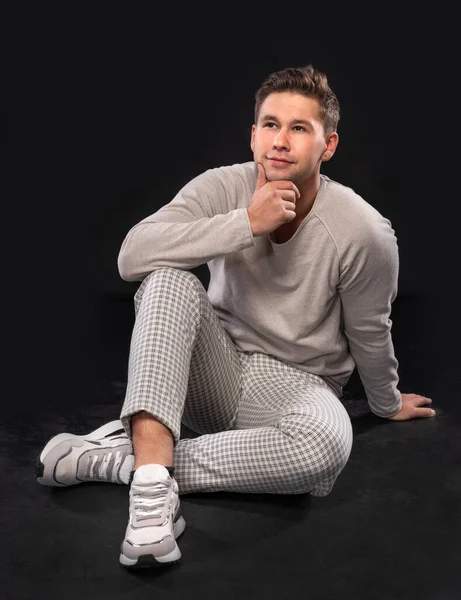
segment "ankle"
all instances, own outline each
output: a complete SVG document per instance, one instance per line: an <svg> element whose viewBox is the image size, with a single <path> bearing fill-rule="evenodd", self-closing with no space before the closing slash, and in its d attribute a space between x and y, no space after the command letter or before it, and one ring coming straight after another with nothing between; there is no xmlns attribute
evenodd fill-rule
<svg viewBox="0 0 461 600"><path fill-rule="evenodd" d="M144 411L133 415L131 424L133 439L133 451L135 458L134 469L147 464L173 465L173 436L170 430L151 415Z"/></svg>

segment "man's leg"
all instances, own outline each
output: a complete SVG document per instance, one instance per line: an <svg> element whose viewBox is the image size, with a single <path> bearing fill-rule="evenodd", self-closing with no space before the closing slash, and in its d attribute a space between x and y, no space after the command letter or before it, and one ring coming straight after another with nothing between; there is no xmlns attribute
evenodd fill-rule
<svg viewBox="0 0 461 600"><path fill-rule="evenodd" d="M142 282L135 296L136 317L130 348L127 390L120 417L127 435L132 441L135 461L130 490L130 518L121 550L120 561L124 566L135 566L146 556L153 556L157 562L175 562L181 555L175 539L184 531L185 523L180 511L178 484L174 476L174 448L179 444L182 420L194 431L212 433L229 429L234 425L241 394L241 359L232 342L213 310L205 290L197 278L189 272L170 268L162 268L154 271Z"/></svg>
<svg viewBox="0 0 461 600"><path fill-rule="evenodd" d="M189 272L171 268L162 268L154 271L142 282L135 296L135 309L136 317L131 341L128 370L128 384L120 418L128 437L132 440L136 468L153 461L173 465L173 449L179 442L182 422L198 433L210 433L230 429L235 422L242 389L242 366L245 356L238 352L214 311L204 288L196 276Z"/></svg>
<svg viewBox="0 0 461 600"><path fill-rule="evenodd" d="M246 355L237 352L231 340L214 312L204 288L196 276L189 272L171 268L162 268L154 271L140 284L134 299L136 317L130 347L127 390L121 413L122 421L113 421L86 435L63 433L55 436L46 444L37 461L37 481L43 485L64 486L90 481L128 483L132 469L147 464L173 465L172 447L179 441L182 419L189 428L199 433L219 431L233 427L241 391L241 363Z"/></svg>
<svg viewBox="0 0 461 600"><path fill-rule="evenodd" d="M353 434L350 418L344 406L333 391L323 379L295 368L271 356L260 353L252 353L245 357L243 365L243 389L237 417L233 430L181 440L177 444L174 457L175 475L181 493L224 491L255 493L295 494L308 493L314 496L325 496L329 494L337 478L346 465L352 448Z"/></svg>
<svg viewBox="0 0 461 600"><path fill-rule="evenodd" d="M238 353L212 308L203 285L191 272L161 267L144 279L135 296L136 318L131 341L127 390L121 413L121 421L113 422L86 436L61 434L49 442L40 456L43 476L38 480L45 485L67 485L84 481L123 481L130 484L130 520L122 548L121 563L128 566L136 565L142 555L153 555L158 562L173 562L181 556L175 541L186 525L179 512L178 486L173 475L172 446L179 444L181 421L198 433L223 431L231 428L235 421L241 393L242 353ZM127 476L127 465L133 466L133 445L136 458L130 480ZM105 437L96 438L99 431ZM117 461L112 459L117 452Z"/></svg>
<svg viewBox="0 0 461 600"><path fill-rule="evenodd" d="M352 442L352 431L349 418L343 406L325 382L264 354L237 352L211 307L205 291L193 274L172 269L159 269L141 284L137 296L137 324L141 322L139 307L147 287L153 294L151 281L163 276L163 285L157 287L157 301L144 302L144 326L134 330L130 354L129 384L122 412L127 442L137 435L136 420L162 423L173 441L175 478L179 484L178 493L225 490L247 492L328 494L336 478L348 459ZM156 457L148 454L159 449L158 444L148 448L152 436L142 434L136 451L137 456L147 455L139 461L155 460L167 467L171 454ZM201 435L197 438L178 440L181 418L186 425ZM187 316L178 320L178 312ZM183 325L172 334L178 323ZM184 299L188 308L183 311Z"/></svg>
<svg viewBox="0 0 461 600"><path fill-rule="evenodd" d="M180 494L201 491L226 491L281 493L310 493L321 496L328 494L336 478L346 463L352 447L352 427L346 410L332 390L321 378L292 367L273 357L258 353L237 353L216 315L200 283L190 274L168 269L162 274L163 284L154 291L155 296L145 304L146 310L142 320L139 311L139 299L147 293L141 287L137 298L139 331L135 330L130 356L130 383L122 413L125 428L130 435L130 415L135 423L141 409L167 428L166 437L170 436L167 453L160 464L174 466ZM134 452L145 455L137 464L160 459L151 453L159 452L154 435L149 436L147 428L136 442L137 427L132 424L134 435ZM186 317L177 318L184 300L178 300L178 277L192 286L194 293L182 291L199 309L185 311ZM204 435L191 439L179 439L181 418L189 428ZM155 339L155 351L145 351L152 344ZM164 323L166 318L169 322L166 334ZM189 367L188 373L184 373L184 364Z"/></svg>

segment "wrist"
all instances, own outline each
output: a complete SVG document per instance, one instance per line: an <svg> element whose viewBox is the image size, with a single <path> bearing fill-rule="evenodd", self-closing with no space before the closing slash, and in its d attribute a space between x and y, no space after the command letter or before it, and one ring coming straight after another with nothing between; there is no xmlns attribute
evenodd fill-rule
<svg viewBox="0 0 461 600"><path fill-rule="evenodd" d="M254 237L258 237L257 236L254 220L254 217L251 212L249 207L248 209L247 207L247 212L249 220L250 226L251 231Z"/></svg>

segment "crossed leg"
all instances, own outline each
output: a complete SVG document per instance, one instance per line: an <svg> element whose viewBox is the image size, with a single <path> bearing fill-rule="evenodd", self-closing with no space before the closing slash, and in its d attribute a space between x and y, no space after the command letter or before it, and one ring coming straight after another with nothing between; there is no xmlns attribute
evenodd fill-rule
<svg viewBox="0 0 461 600"><path fill-rule="evenodd" d="M153 271L143 280L135 296L136 318L131 342L127 391L120 417L126 432L132 441L137 465L162 459L162 464L173 462L180 494L205 491L228 491L288 494L309 493L315 496L325 496L330 492L336 479L346 464L352 448L352 427L346 410L331 388L322 378L295 368L272 356L256 352L238 351L215 313L203 286L196 276L187 271L165 267ZM198 433L199 437L180 439L181 423ZM162 445L149 432L151 427L162 433Z"/></svg>

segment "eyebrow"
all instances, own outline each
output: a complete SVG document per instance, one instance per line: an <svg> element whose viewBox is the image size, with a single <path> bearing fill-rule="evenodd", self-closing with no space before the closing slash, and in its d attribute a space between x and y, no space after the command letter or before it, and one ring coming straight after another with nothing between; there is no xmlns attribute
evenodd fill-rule
<svg viewBox="0 0 461 600"><path fill-rule="evenodd" d="M315 129L314 128L313 124L309 121L304 119L293 119L290 123L290 125L297 124L303 124L311 128L311 129ZM274 121L278 122L279 121L276 116L270 115L265 115L261 117L261 121Z"/></svg>

